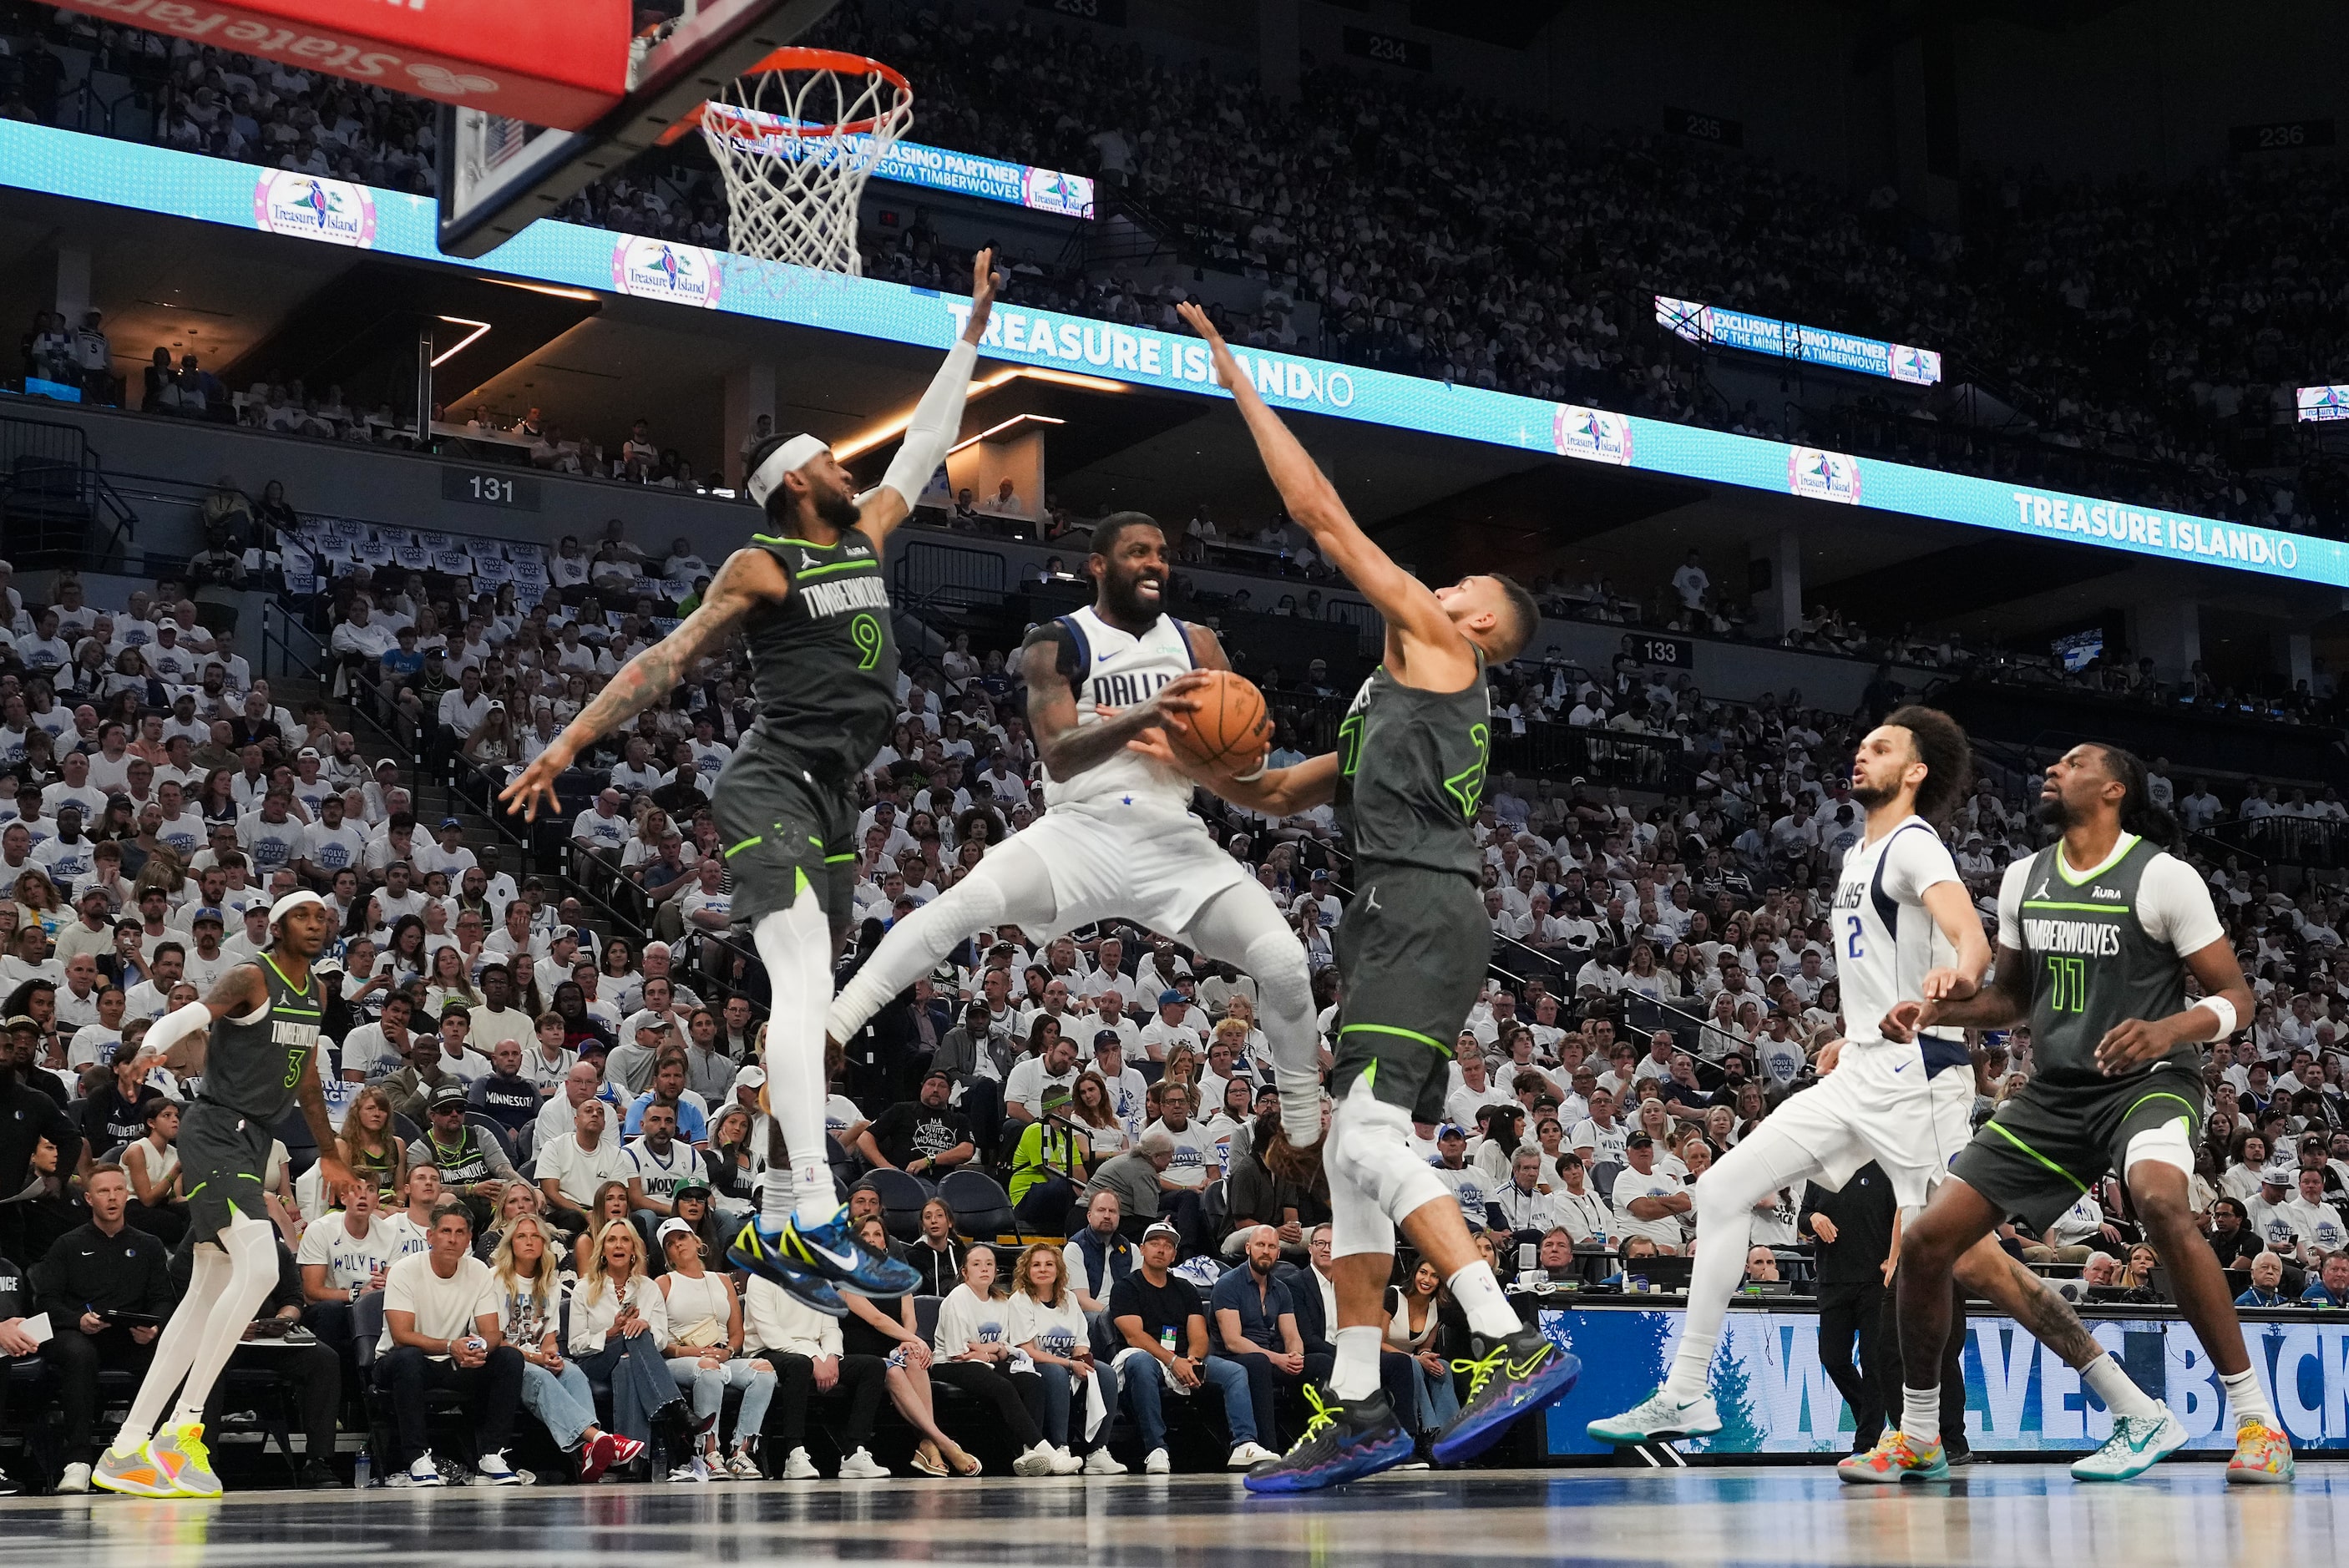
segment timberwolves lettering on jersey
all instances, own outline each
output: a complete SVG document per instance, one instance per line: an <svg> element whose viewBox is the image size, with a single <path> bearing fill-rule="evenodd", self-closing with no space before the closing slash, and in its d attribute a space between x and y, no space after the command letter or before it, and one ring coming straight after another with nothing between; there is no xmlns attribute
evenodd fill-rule
<svg viewBox="0 0 2349 1568"><path fill-rule="evenodd" d="M212 1026L202 1080L202 1099L265 1126L274 1125L294 1102L305 1062L317 1047L322 1016L316 976L303 991L293 988L265 954L258 965L268 991L268 1001L256 1015L221 1020Z"/></svg>
<svg viewBox="0 0 2349 1568"><path fill-rule="evenodd" d="M2095 1050L2107 1031L2128 1018L2160 1019L2186 1009L2184 957L2225 936L2207 887L2188 865L2140 838L2124 833L2106 863L2083 875L2065 866L2060 842L2009 867L1999 898L2000 945L2018 949L2028 967L2033 1056L2039 1076L2053 1084L2110 1083L2095 1064ZM2202 1047L2188 1043L2142 1071L2168 1063L2199 1071Z"/></svg>
<svg viewBox="0 0 2349 1568"><path fill-rule="evenodd" d="M1874 843L1864 841L1849 851L1839 872L1831 914L1847 1040L1856 1044L1882 1043L1881 1019L1897 1002L1920 997L1927 971L1955 962L1955 950L1920 901L1928 888L1960 880L1951 856L1926 820L1911 815ZM1921 1043L1932 1071L1967 1062L1961 1030L1928 1031Z"/></svg>
<svg viewBox="0 0 2349 1568"><path fill-rule="evenodd" d="M754 732L820 777L835 782L854 777L879 749L897 710L898 652L895 644L885 583L877 553L861 531L849 529L833 543L754 534L752 542L771 554L789 578L791 592L780 601L761 601L742 622L759 714Z"/></svg>
<svg viewBox="0 0 2349 1568"><path fill-rule="evenodd" d="M1052 635L1061 643L1061 666L1077 702L1079 727L1100 722L1099 707L1121 711L1149 701L1161 688L1195 667L1186 634L1181 622L1164 614L1139 635L1112 626L1088 606L1059 619L1039 635ZM1082 806L1147 810L1161 814L1187 812L1194 788L1187 777L1135 754L1122 751L1066 780L1044 775L1047 807Z"/></svg>

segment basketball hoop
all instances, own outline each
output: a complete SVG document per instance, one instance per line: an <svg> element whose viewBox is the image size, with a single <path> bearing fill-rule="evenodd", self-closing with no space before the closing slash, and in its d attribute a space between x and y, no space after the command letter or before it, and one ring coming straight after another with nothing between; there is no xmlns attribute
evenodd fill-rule
<svg viewBox="0 0 2349 1568"><path fill-rule="evenodd" d="M853 53L789 46L775 50L729 86L724 94L684 116L661 139L667 143L698 124L728 188L731 250L761 259L861 276L856 234L859 200L868 179L910 123L914 93L905 77L890 66Z"/></svg>

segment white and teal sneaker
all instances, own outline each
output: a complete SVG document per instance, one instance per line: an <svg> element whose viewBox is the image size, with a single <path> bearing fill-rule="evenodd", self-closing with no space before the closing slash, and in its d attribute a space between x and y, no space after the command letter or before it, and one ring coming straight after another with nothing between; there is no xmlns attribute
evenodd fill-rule
<svg viewBox="0 0 2349 1568"><path fill-rule="evenodd" d="M2166 1404L2157 1401L2157 1417L2116 1417L2109 1438L2096 1452L2075 1462L2070 1469L2073 1479L2084 1481L2124 1481L2139 1476L2188 1442L2189 1433Z"/></svg>
<svg viewBox="0 0 2349 1568"><path fill-rule="evenodd" d="M1590 1422L1586 1430L1592 1440L1623 1446L1643 1444L1651 1441L1706 1436L1721 1431L1723 1424L1714 1402L1708 1393L1684 1402L1672 1398L1661 1387L1650 1398L1620 1415Z"/></svg>

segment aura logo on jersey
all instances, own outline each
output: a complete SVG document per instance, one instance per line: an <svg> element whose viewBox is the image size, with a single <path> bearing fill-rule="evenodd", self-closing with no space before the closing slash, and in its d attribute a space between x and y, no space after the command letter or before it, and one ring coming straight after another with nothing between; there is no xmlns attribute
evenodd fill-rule
<svg viewBox="0 0 2349 1568"><path fill-rule="evenodd" d="M1571 405L1558 405L1552 421L1553 447L1559 454L1626 467L1632 463L1633 439L1629 419L1619 414Z"/></svg>
<svg viewBox="0 0 2349 1568"><path fill-rule="evenodd" d="M1849 455L1816 449L1795 447L1789 451L1787 467L1789 492L1799 497L1857 505L1863 499L1860 460Z"/></svg>
<svg viewBox="0 0 2349 1568"><path fill-rule="evenodd" d="M254 227L270 233L308 239L357 248L373 248L378 220L373 197L365 188L340 181L323 179L295 170L265 170L255 182L252 199Z"/></svg>
<svg viewBox="0 0 2349 1568"><path fill-rule="evenodd" d="M640 236L622 236L613 248L611 264L612 285L622 293L636 297L714 308L719 304L723 287L717 255L705 249Z"/></svg>

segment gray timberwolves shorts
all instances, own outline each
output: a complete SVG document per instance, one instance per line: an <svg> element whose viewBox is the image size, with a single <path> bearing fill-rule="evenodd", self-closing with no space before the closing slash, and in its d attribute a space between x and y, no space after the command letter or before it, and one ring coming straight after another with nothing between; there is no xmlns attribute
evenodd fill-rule
<svg viewBox="0 0 2349 1568"><path fill-rule="evenodd" d="M177 1143L191 1215L191 1236L197 1242L217 1241L237 1214L266 1222L265 1175L274 1140L274 1130L233 1110L199 1099L185 1112Z"/></svg>
<svg viewBox="0 0 2349 1568"><path fill-rule="evenodd" d="M748 738L719 776L711 809L732 885L730 918L736 927L749 929L766 914L792 907L802 890L813 890L835 936L846 930L852 914L859 857L855 836L859 813L853 795L822 782L788 755Z"/></svg>
<svg viewBox="0 0 2349 1568"><path fill-rule="evenodd" d="M1413 867L1358 867L1359 884L1336 930L1333 946L1342 986L1331 1093L1342 1101L1357 1077L1369 1077L1376 1099L1404 1110L1416 1122L1441 1122L1456 1037L1481 991L1490 960L1493 932L1478 888L1465 876Z"/></svg>

